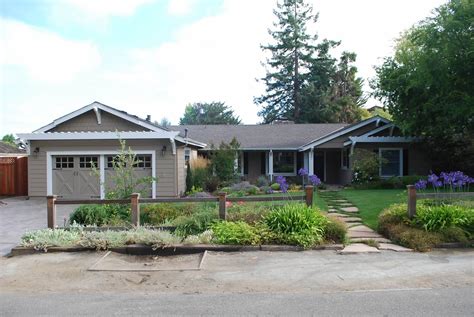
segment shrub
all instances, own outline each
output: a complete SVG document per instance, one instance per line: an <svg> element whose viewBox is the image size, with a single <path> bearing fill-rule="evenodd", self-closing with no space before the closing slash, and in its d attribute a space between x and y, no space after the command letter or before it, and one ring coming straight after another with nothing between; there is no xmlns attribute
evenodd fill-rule
<svg viewBox="0 0 474 317"><path fill-rule="evenodd" d="M212 225L212 230L214 235L214 239L217 243L226 244L249 245L254 245L259 243L260 239L256 229L248 224L242 221L234 222L222 221L224 222L219 222Z"/></svg>
<svg viewBox="0 0 474 317"><path fill-rule="evenodd" d="M346 225L340 220L334 217L328 217L329 221L326 225L324 232L324 237L326 241L331 241L335 243L341 243L345 242L346 238L347 230Z"/></svg>
<svg viewBox="0 0 474 317"><path fill-rule="evenodd" d="M438 231L441 229L448 228L452 226L456 226L466 228L472 228L474 218L473 213L470 208L461 206L444 204L436 206L436 205L419 204L415 217L414 222L428 231Z"/></svg>
<svg viewBox="0 0 474 317"><path fill-rule="evenodd" d="M37 250L42 250L46 252L48 247L57 246L62 246L64 247L77 245L78 241L80 240L81 234L81 230L55 229L50 229L48 228L35 231L31 231L24 234L21 238L21 246L28 247L32 247Z"/></svg>
<svg viewBox="0 0 474 317"><path fill-rule="evenodd" d="M407 204L393 204L387 208L379 215L378 220L378 231L382 234L388 236L389 234L389 230L391 226L403 223L408 223L410 222L408 218L407 211Z"/></svg>
<svg viewBox="0 0 474 317"><path fill-rule="evenodd" d="M268 228L276 234L279 241L283 243L300 245L306 248L318 243L322 240L325 228L328 222L327 218L323 216L313 208L308 207L303 204L287 204L276 208L265 217L264 221Z"/></svg>
<svg viewBox="0 0 474 317"><path fill-rule="evenodd" d="M379 156L375 153L371 151L363 149L356 149L351 156L352 161L353 159L353 164L352 168L353 172L353 183L360 184L371 182L377 180L379 177L379 171L380 161Z"/></svg>
<svg viewBox="0 0 474 317"><path fill-rule="evenodd" d="M205 190L209 192L215 192L219 186L221 182L217 176L209 176L205 181L204 186Z"/></svg>
<svg viewBox="0 0 474 317"><path fill-rule="evenodd" d="M243 221L249 224L255 224L263 220L264 216L270 212L270 208L268 206L264 205L253 204L249 203L237 202L236 204L232 204L232 206L228 208L227 219L229 221Z"/></svg>
<svg viewBox="0 0 474 317"><path fill-rule="evenodd" d="M212 230L207 230L199 234L187 236L183 241L182 243L185 244L210 244L213 238L213 234Z"/></svg>
<svg viewBox="0 0 474 317"><path fill-rule="evenodd" d="M194 212L195 205L191 203L179 203L175 204L169 203L159 203L157 204L141 204L141 210L140 219L142 224L160 225L164 223L169 222L175 219L180 216L190 215Z"/></svg>
<svg viewBox="0 0 474 317"><path fill-rule="evenodd" d="M428 232L422 229L410 227L404 224L398 224L390 227L389 232L389 239L406 247L419 251L423 252L431 250L433 247L442 242L442 238L440 234L436 233Z"/></svg>
<svg viewBox="0 0 474 317"><path fill-rule="evenodd" d="M190 188L205 188L206 186L206 182L209 177L209 172L207 167L191 167L192 172L191 172L193 177L192 180L192 187Z"/></svg>
<svg viewBox="0 0 474 317"><path fill-rule="evenodd" d="M458 227L451 227L445 228L440 230L440 234L441 234L443 238L443 242L453 242L468 243L470 239L470 237L468 233L467 233L462 229Z"/></svg>
<svg viewBox="0 0 474 317"><path fill-rule="evenodd" d="M234 137L229 144L222 142L217 149L214 145L211 145L210 158L210 164L209 168L214 172L218 180L225 183L230 182L236 179L237 177L234 164L235 164L235 159L237 156L240 145Z"/></svg>
<svg viewBox="0 0 474 317"><path fill-rule="evenodd" d="M277 191L275 190L280 190L280 184L276 183L271 184L271 189Z"/></svg>
<svg viewBox="0 0 474 317"><path fill-rule="evenodd" d="M193 179L193 172L190 166L190 164L186 164L186 170L185 187L185 192L187 193L193 189L194 188Z"/></svg>
<svg viewBox="0 0 474 317"><path fill-rule="evenodd" d="M260 187L258 188L265 187L269 186L269 181L267 177L265 176L259 176L256 181L256 186Z"/></svg>
<svg viewBox="0 0 474 317"><path fill-rule="evenodd" d="M82 205L77 208L74 211L70 216L69 220L71 224L75 222L79 224L86 225L95 225L100 226L108 223L109 220L112 216L110 212L110 208L105 205Z"/></svg>
<svg viewBox="0 0 474 317"><path fill-rule="evenodd" d="M192 235L200 234L208 229L212 223L214 221L218 219L218 213L215 207L213 208L204 209L200 211L195 213L191 216L181 216L175 219L173 223L176 227L175 233L180 236L185 237Z"/></svg>

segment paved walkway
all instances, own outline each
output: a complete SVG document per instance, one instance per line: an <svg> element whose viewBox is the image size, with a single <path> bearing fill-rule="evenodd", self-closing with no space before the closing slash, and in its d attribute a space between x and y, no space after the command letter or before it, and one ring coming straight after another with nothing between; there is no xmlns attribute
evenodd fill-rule
<svg viewBox="0 0 474 317"><path fill-rule="evenodd" d="M346 224L348 231L347 235L350 243L341 253L380 252L380 249L398 251L413 251L411 250L394 244L388 239L379 234L372 229L362 223L362 220L359 216L359 209L351 202L340 195L338 191L332 190L318 192L319 194L328 204L328 213Z"/></svg>

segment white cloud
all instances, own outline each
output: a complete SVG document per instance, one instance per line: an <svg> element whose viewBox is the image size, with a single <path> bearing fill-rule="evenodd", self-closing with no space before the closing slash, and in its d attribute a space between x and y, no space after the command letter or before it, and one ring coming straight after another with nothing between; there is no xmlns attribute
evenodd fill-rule
<svg viewBox="0 0 474 317"><path fill-rule="evenodd" d="M93 43L85 41L76 41L65 39L49 31L19 22L11 20L0 18L0 27L2 34L0 41L0 65L20 66L21 69L26 70L29 75L34 79L40 81L49 81L58 82L72 79L79 73L92 71L100 64L101 58L97 48Z"/></svg>
<svg viewBox="0 0 474 317"><path fill-rule="evenodd" d="M197 2L197 0L169 0L168 5L168 12L169 14L178 16L185 15L189 14L192 10Z"/></svg>
<svg viewBox="0 0 474 317"><path fill-rule="evenodd" d="M155 0L61 0L65 3L81 11L86 14L96 17L119 16L129 16L133 15L138 7L143 5L149 3L153 2Z"/></svg>

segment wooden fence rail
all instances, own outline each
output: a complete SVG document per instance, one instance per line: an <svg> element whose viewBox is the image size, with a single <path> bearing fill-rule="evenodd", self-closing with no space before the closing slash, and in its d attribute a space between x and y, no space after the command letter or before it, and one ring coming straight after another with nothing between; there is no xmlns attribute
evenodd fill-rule
<svg viewBox="0 0 474 317"><path fill-rule="evenodd" d="M416 214L416 207L418 199L442 199L440 200L449 199L474 198L474 192L451 192L429 193L418 193L414 185L407 185L408 195L408 216L411 220Z"/></svg>
<svg viewBox="0 0 474 317"><path fill-rule="evenodd" d="M131 204L131 221L134 226L140 226L140 204L155 203L177 203L200 202L215 202L219 204L219 218L225 220L227 216L227 202L259 202L296 200L297 201L304 201L308 207L313 205L314 186L305 186L305 195L298 195L262 197L257 196L247 197L227 197L226 193L219 193L218 197L188 198L158 198L154 199L146 198L140 198L140 194L136 193L132 194L130 199L95 199L82 200L58 199L56 195L47 196L47 220L48 228L56 228L56 205L62 205L85 204Z"/></svg>

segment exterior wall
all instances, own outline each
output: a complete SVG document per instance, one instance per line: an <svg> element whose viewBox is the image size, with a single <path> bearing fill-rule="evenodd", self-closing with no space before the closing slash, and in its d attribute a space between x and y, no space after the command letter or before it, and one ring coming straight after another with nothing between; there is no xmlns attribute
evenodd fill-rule
<svg viewBox="0 0 474 317"><path fill-rule="evenodd" d="M95 112L91 110L83 114L65 122L48 131L49 132L68 132L91 131L151 131L146 128L123 119L101 110L101 122L100 126L97 122L97 118Z"/></svg>
<svg viewBox="0 0 474 317"><path fill-rule="evenodd" d="M109 140L88 140L86 141L31 141L30 147L34 150L37 146L40 150L38 155L30 155L28 158L28 190L29 196L47 196L47 172L46 151L108 151L106 150L116 151L120 149L119 141ZM173 197L178 195L177 188L177 180L176 157L172 153L170 141L165 140L128 140L126 144L134 150L155 150L157 184L156 185L156 193L157 197ZM167 148L166 152L163 156L161 150L165 144Z"/></svg>
<svg viewBox="0 0 474 317"><path fill-rule="evenodd" d="M185 162L185 157L184 147L177 147L176 151L177 155L176 159L177 165L177 179L178 181L177 192L179 195L183 195L186 191L186 180L187 168ZM191 154L191 158L192 156L194 154Z"/></svg>
<svg viewBox="0 0 474 317"><path fill-rule="evenodd" d="M327 150L326 153L326 183L329 184L342 184L340 177L341 177L341 153L339 149L335 150Z"/></svg>
<svg viewBox="0 0 474 317"><path fill-rule="evenodd" d="M427 175L432 167L432 163L431 160L421 148L421 144L417 143L358 143L355 148L361 148L369 150L376 150L380 148L401 148L408 151L408 175Z"/></svg>
<svg viewBox="0 0 474 317"><path fill-rule="evenodd" d="M262 175L261 170L261 158L262 152L248 152L248 172L247 179L252 182L252 181L256 181L258 177Z"/></svg>

